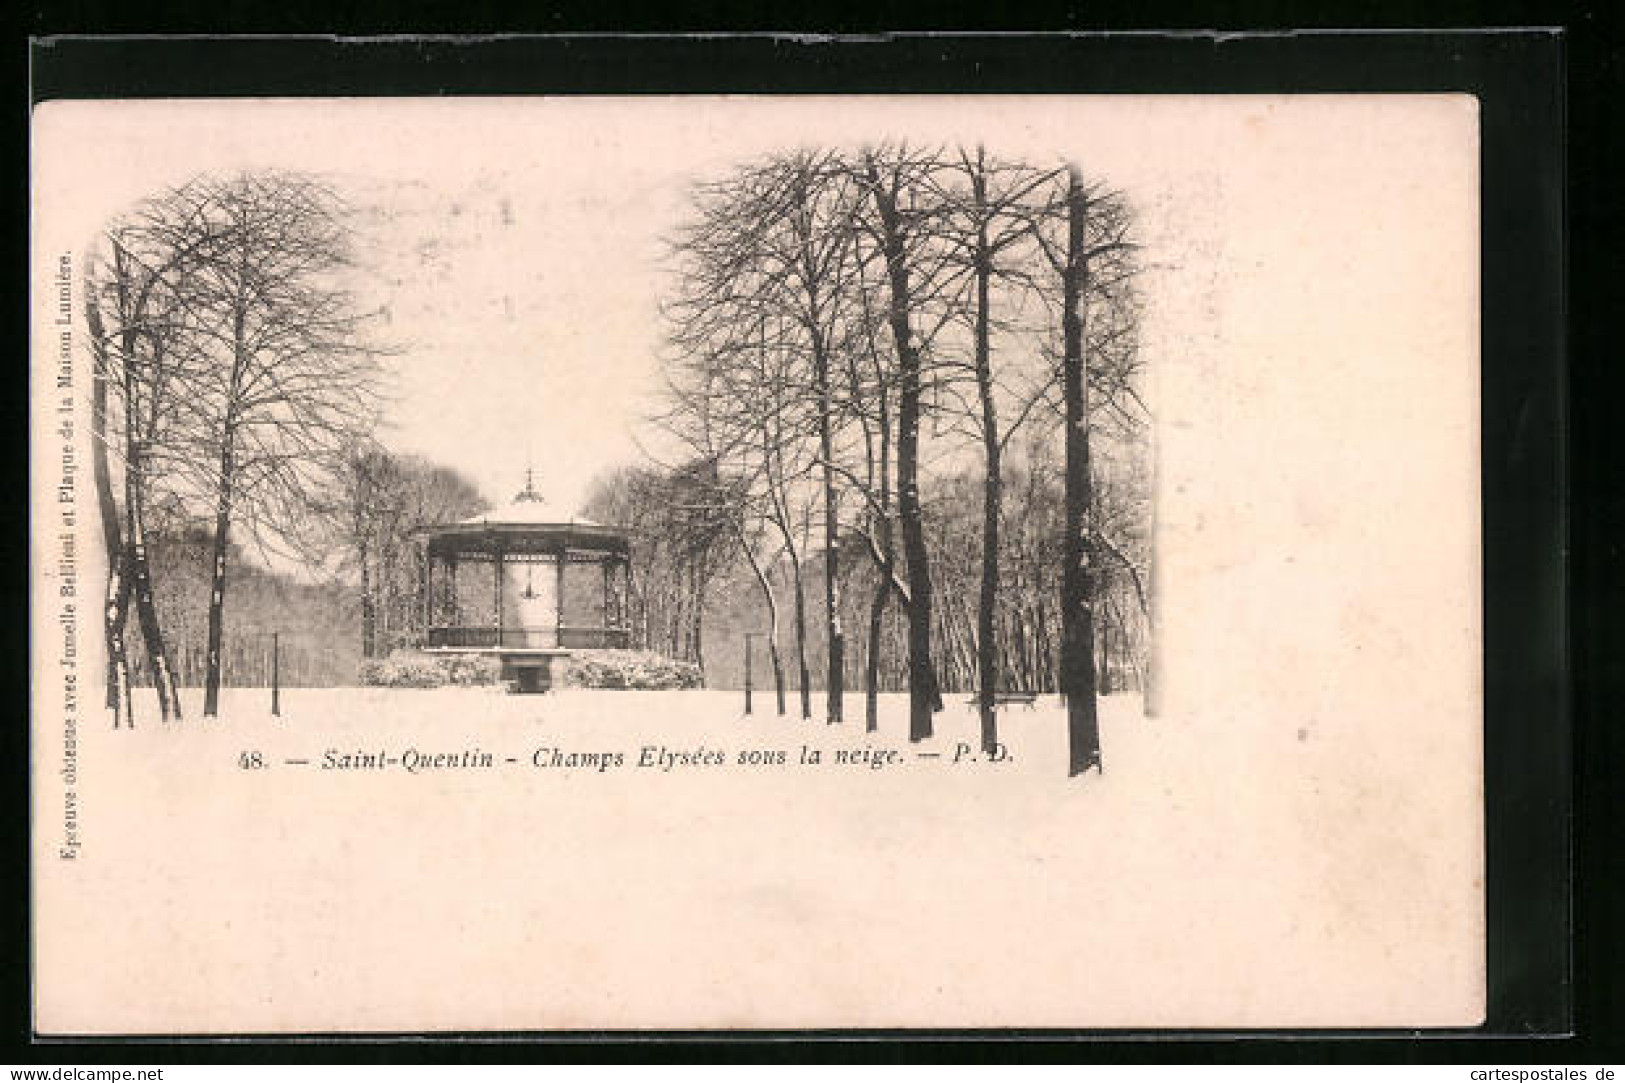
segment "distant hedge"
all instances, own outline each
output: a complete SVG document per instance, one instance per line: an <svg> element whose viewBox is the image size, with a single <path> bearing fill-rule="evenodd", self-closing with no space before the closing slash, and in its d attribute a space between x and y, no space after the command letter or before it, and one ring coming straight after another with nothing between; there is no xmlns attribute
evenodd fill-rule
<svg viewBox="0 0 1625 1083"><path fill-rule="evenodd" d="M424 688L460 686L494 685L500 682L500 663L495 657L469 654L432 655L420 651L400 650L381 660L364 660L359 667L359 678L364 685L389 687Z"/></svg>
<svg viewBox="0 0 1625 1083"><path fill-rule="evenodd" d="M572 653L563 682L572 687L603 689L656 690L699 688L702 683L702 675L698 666L692 663L677 661L649 651L620 650L592 650Z"/></svg>

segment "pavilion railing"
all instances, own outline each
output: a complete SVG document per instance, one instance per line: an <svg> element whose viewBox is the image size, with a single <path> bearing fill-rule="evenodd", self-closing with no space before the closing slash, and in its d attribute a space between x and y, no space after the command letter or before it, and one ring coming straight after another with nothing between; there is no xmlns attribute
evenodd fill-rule
<svg viewBox="0 0 1625 1083"><path fill-rule="evenodd" d="M629 647L631 630L625 628L557 626L494 627L490 625L473 626L433 626L428 629L428 646L432 648L463 649L600 649Z"/></svg>

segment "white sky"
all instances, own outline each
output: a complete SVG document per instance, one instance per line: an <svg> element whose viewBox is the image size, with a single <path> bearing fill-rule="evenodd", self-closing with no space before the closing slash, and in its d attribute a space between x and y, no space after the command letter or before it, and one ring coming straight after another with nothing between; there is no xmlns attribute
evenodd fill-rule
<svg viewBox="0 0 1625 1083"><path fill-rule="evenodd" d="M44 214L61 195L87 230L145 195L203 172L275 167L325 173L364 211L366 260L382 274L387 339L398 348L386 443L460 467L498 502L518 489L528 457L550 499L574 506L598 471L640 457L633 433L658 387L662 242L681 218L685 185L760 152L813 143L850 145L881 139L984 142L993 152L1047 163L1071 156L1142 203L1153 265L1194 254L1210 265L1185 222L1215 220L1218 194L1204 142L1222 136L1209 109L1192 110L1190 99L924 98L605 98L74 103L45 106L35 134L43 171L37 201ZM1148 350L1156 349L1159 327L1182 317L1165 304L1146 334ZM1261 100L1223 111L1232 121L1274 108Z"/></svg>
<svg viewBox="0 0 1625 1083"><path fill-rule="evenodd" d="M1157 633L1165 706L1160 733L1219 749L1226 769L1139 791L1155 810L1220 810L1198 863L1128 861L1118 877L1085 876L1071 898L1127 881L1143 896L1191 900L1181 917L1200 932L1201 970L1227 980L1159 989L1158 1012L1294 1019L1456 1024L1473 1019L1483 1000L1478 127L1471 98L1388 96L1340 98L621 100L70 104L36 114L35 143L35 673L58 671L57 557L51 276L57 260L134 199L200 171L265 166L329 171L396 210L385 269L400 280L391 308L402 355L393 440L469 471L495 500L518 487L528 445L551 497L572 502L594 472L635 453L627 428L655 373L658 246L685 178L762 149L813 141L976 139L1009 156L1068 156L1127 191L1139 206L1148 259L1144 348L1158 388ZM122 973L143 989L145 954L101 950L84 919L125 896L90 867L56 879L58 972L98 976L61 1000L81 1007ZM1166 923L1128 929L1113 966L1075 968L1101 1003L1170 956ZM466 1013L470 993L502 989L459 940L455 959L428 959L427 983ZM282 963L302 956L250 948L205 958L237 967L181 991L229 987L246 960L274 979L311 983ZM61 682L39 681L36 738L62 719ZM627 924L662 939L627 972L644 976L682 927ZM1102 791L1084 790L1045 806L1057 816L1089 815ZM185 806L172 785L130 791L165 815ZM357 887L384 899L399 880L361 869ZM789 974L807 987L841 990L814 966ZM209 835L233 854L256 853L228 830ZM297 865L286 897L305 901L310 877ZM730 858L761 841L721 831ZM124 997L130 1010L164 1010L163 998ZM299 1006L333 1015L319 988ZM510 941L476 949L511 959ZM81 728L89 749L110 730ZM116 805L118 788L85 788ZM120 757L86 754L86 770ZM298 789L297 810L322 809ZM746 919L746 936L774 927ZM175 938L146 938L170 954Z"/></svg>

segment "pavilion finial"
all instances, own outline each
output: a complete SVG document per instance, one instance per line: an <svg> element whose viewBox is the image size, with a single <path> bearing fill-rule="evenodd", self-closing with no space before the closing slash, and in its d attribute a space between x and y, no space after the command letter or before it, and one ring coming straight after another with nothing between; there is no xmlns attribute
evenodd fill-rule
<svg viewBox="0 0 1625 1083"><path fill-rule="evenodd" d="M541 496L534 489L533 471L528 465L525 474L525 486L515 497L515 502L528 501L541 501Z"/></svg>

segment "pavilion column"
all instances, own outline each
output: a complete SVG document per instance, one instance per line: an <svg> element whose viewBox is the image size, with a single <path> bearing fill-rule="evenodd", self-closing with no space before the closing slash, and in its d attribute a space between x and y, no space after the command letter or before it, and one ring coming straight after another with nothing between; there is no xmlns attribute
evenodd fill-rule
<svg viewBox="0 0 1625 1083"><path fill-rule="evenodd" d="M607 647L609 637L606 630L614 626L613 611L613 572L614 562L613 558L602 560L601 567L603 598L600 624L606 631L603 637Z"/></svg>
<svg viewBox="0 0 1625 1083"><path fill-rule="evenodd" d="M457 578L458 561L456 555L452 554L447 557L446 568L448 579L448 596L445 600L449 626L456 627L460 624Z"/></svg>
<svg viewBox="0 0 1625 1083"><path fill-rule="evenodd" d="M430 630L434 622L434 560L432 552L425 546L422 552L423 595L422 601L423 633L423 643L428 646Z"/></svg>
<svg viewBox="0 0 1625 1083"><path fill-rule="evenodd" d="M624 629L624 635L620 637L621 646L630 648L633 644L631 626L631 611L632 601L630 589L630 560L622 556L617 562L620 572L620 582L616 600L616 627Z"/></svg>

